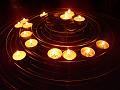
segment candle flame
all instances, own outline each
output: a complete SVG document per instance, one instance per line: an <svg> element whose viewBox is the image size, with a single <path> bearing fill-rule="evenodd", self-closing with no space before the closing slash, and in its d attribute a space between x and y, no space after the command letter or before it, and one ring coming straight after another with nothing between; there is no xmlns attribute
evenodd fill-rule
<svg viewBox="0 0 120 90"><path fill-rule="evenodd" d="M30 39L30 44L32 44L32 39Z"/></svg>
<svg viewBox="0 0 120 90"><path fill-rule="evenodd" d="M25 32L27 31L22 32L24 33L24 35L28 34Z"/></svg>
<svg viewBox="0 0 120 90"><path fill-rule="evenodd" d="M78 18L81 18L83 16L78 15Z"/></svg>
<svg viewBox="0 0 120 90"><path fill-rule="evenodd" d="M70 54L70 49L68 49L67 52L67 54Z"/></svg>
<svg viewBox="0 0 120 90"><path fill-rule="evenodd" d="M26 25L28 25L28 22L26 22Z"/></svg>
<svg viewBox="0 0 120 90"><path fill-rule="evenodd" d="M18 24L21 24L19 21Z"/></svg>
<svg viewBox="0 0 120 90"><path fill-rule="evenodd" d="M87 54L90 53L90 48L86 48L86 52Z"/></svg>
<svg viewBox="0 0 120 90"><path fill-rule="evenodd" d="M70 13L71 11L71 9L68 9L67 13Z"/></svg>
<svg viewBox="0 0 120 90"><path fill-rule="evenodd" d="M19 50L17 50L16 53L18 56L20 54Z"/></svg>
<svg viewBox="0 0 120 90"><path fill-rule="evenodd" d="M42 14L45 15L47 13L43 12Z"/></svg>
<svg viewBox="0 0 120 90"><path fill-rule="evenodd" d="M44 12L41 14L40 13L40 17L46 16L48 13Z"/></svg>

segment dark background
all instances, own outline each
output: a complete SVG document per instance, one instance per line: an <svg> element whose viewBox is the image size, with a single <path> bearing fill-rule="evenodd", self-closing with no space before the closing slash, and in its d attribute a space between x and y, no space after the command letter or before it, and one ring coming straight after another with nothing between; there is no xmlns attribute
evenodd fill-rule
<svg viewBox="0 0 120 90"><path fill-rule="evenodd" d="M33 15L38 12L48 10L51 8L73 8L78 9L78 8L89 11L90 12L104 13L114 17L120 19L120 1L118 0L1 0L0 3L0 27L12 20L14 19L15 20L18 18L25 17ZM84 85L85 86L80 86L74 87L74 89L91 90L120 90L120 69L118 69L106 76L105 78L99 79L96 81L87 83L86 81ZM1 80L0 86L1 90L4 89L4 90L6 89L4 84ZM50 89L56 90L57 87L54 87ZM48 90L47 86L45 90ZM88 87L90 88L85 88ZM62 90L61 88L60 90ZM72 87L71 88L72 90Z"/></svg>
<svg viewBox="0 0 120 90"><path fill-rule="evenodd" d="M0 3L0 22L3 22L0 24L3 24L7 22L12 18L15 18L28 16L32 15L36 12L39 12L40 10L44 11L49 9L52 8L65 8L65 7L69 8L73 8L78 9L78 8L90 11L101 12L108 14L115 17L120 18L120 14L119 11L120 7L119 3L120 1L118 0L1 0Z"/></svg>

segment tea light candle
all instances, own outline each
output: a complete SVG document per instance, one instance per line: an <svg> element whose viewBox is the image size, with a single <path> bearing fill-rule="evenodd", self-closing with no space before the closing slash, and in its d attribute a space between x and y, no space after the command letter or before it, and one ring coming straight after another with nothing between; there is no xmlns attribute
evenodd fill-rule
<svg viewBox="0 0 120 90"><path fill-rule="evenodd" d="M30 39L26 41L25 44L26 47L31 48L37 46L38 42L36 39Z"/></svg>
<svg viewBox="0 0 120 90"><path fill-rule="evenodd" d="M89 47L83 47L81 50L81 54L86 57L92 57L96 54L95 53L94 49L93 49Z"/></svg>
<svg viewBox="0 0 120 90"><path fill-rule="evenodd" d="M62 51L60 49L56 48L53 48L49 50L47 54L48 56L49 57L53 59L59 59L62 55Z"/></svg>
<svg viewBox="0 0 120 90"><path fill-rule="evenodd" d="M77 55L76 54L73 50L68 49L63 52L63 57L67 60L71 60L75 59Z"/></svg>
<svg viewBox="0 0 120 90"><path fill-rule="evenodd" d="M23 24L23 28L28 29L28 28L32 28L32 25L34 24L26 22L27 23Z"/></svg>
<svg viewBox="0 0 120 90"><path fill-rule="evenodd" d="M28 19L23 18L20 22L20 23L24 24L24 23L28 22Z"/></svg>
<svg viewBox="0 0 120 90"><path fill-rule="evenodd" d="M33 33L30 31L24 31L19 35L24 38L30 37Z"/></svg>
<svg viewBox="0 0 120 90"><path fill-rule="evenodd" d="M42 17L48 15L48 13L44 12L41 14L40 13L40 17Z"/></svg>
<svg viewBox="0 0 120 90"><path fill-rule="evenodd" d="M22 51L17 51L12 55L14 56L12 56L14 60L21 60L25 58L26 56L26 52Z"/></svg>
<svg viewBox="0 0 120 90"><path fill-rule="evenodd" d="M19 23L15 24L15 28L20 28L24 25L22 23L18 22Z"/></svg>
<svg viewBox="0 0 120 90"><path fill-rule="evenodd" d="M109 43L103 40L99 40L96 42L96 46L101 49L108 49L109 47Z"/></svg>
<svg viewBox="0 0 120 90"><path fill-rule="evenodd" d="M60 18L64 20L72 19L73 15L74 17L74 12L69 9L68 8L68 12L67 10L64 14L60 15Z"/></svg>
<svg viewBox="0 0 120 90"><path fill-rule="evenodd" d="M85 18L79 15L75 17L74 16L74 20L78 22L86 21L85 20Z"/></svg>
<svg viewBox="0 0 120 90"><path fill-rule="evenodd" d="M72 16L71 16L67 13L64 14L59 17L64 20L67 20L72 19Z"/></svg>

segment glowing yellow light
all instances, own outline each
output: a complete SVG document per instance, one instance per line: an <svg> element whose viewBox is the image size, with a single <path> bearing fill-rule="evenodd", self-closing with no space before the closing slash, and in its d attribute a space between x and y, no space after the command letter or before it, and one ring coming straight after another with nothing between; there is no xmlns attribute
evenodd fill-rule
<svg viewBox="0 0 120 90"><path fill-rule="evenodd" d="M19 35L24 38L30 37L33 33L30 31L24 31Z"/></svg>
<svg viewBox="0 0 120 90"><path fill-rule="evenodd" d="M63 52L63 57L67 60L71 60L75 59L77 55L76 54L73 50L68 49Z"/></svg>
<svg viewBox="0 0 120 90"><path fill-rule="evenodd" d="M29 48L37 46L38 42L36 39L30 39L25 42L25 46Z"/></svg>
<svg viewBox="0 0 120 90"><path fill-rule="evenodd" d="M62 55L62 51L60 49L56 48L53 48L49 50L47 54L50 58L55 59L59 59Z"/></svg>
<svg viewBox="0 0 120 90"><path fill-rule="evenodd" d="M33 24L31 23L25 22L27 23L23 24L23 28L27 28L25 29L30 28L31 28Z"/></svg>
<svg viewBox="0 0 120 90"><path fill-rule="evenodd" d="M26 53L23 51L17 51L12 55L14 56L12 56L14 60L21 60L25 58L26 57Z"/></svg>
<svg viewBox="0 0 120 90"><path fill-rule="evenodd" d="M78 22L85 21L85 18L79 15L75 17L74 16L74 20Z"/></svg>
<svg viewBox="0 0 120 90"><path fill-rule="evenodd" d="M69 9L68 8L68 12L67 10L64 14L60 15L60 18L64 20L67 20L72 19L73 15L74 17L74 12Z"/></svg>
<svg viewBox="0 0 120 90"><path fill-rule="evenodd" d="M109 47L109 43L103 40L99 40L96 42L96 46L101 49L108 49Z"/></svg>
<svg viewBox="0 0 120 90"><path fill-rule="evenodd" d="M73 18L68 14L66 13L60 16L60 18L64 20L68 20Z"/></svg>
<svg viewBox="0 0 120 90"><path fill-rule="evenodd" d="M64 12L70 15L69 16L73 17L75 15L74 12L69 9L67 10L69 11Z"/></svg>
<svg viewBox="0 0 120 90"><path fill-rule="evenodd" d="M42 17L48 15L48 13L44 12L41 14L40 13L40 17Z"/></svg>
<svg viewBox="0 0 120 90"><path fill-rule="evenodd" d="M95 55L95 51L91 48L89 47L85 47L81 49L81 54L86 57L93 57Z"/></svg>
<svg viewBox="0 0 120 90"><path fill-rule="evenodd" d="M19 23L15 24L15 28L20 28L24 25L22 23L18 22Z"/></svg>
<svg viewBox="0 0 120 90"><path fill-rule="evenodd" d="M28 19L23 18L20 22L20 23L24 24L29 21L28 20Z"/></svg>

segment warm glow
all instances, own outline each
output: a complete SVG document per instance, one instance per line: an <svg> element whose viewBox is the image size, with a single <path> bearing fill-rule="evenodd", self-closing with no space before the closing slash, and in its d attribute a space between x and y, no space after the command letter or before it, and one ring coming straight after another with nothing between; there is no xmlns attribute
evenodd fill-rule
<svg viewBox="0 0 120 90"><path fill-rule="evenodd" d="M27 23L23 24L23 28L27 28L25 29L29 28L32 28L32 25L34 24L26 22Z"/></svg>
<svg viewBox="0 0 120 90"><path fill-rule="evenodd" d="M69 9L68 8L68 12L67 10L64 14L60 15L60 18L64 20L67 20L72 19L73 15L74 17L74 12Z"/></svg>
<svg viewBox="0 0 120 90"><path fill-rule="evenodd" d="M64 12L70 15L69 16L73 17L75 15L74 12L69 9L67 10L69 11Z"/></svg>
<svg viewBox="0 0 120 90"><path fill-rule="evenodd" d="M81 49L81 54L86 57L93 57L95 55L95 51L91 48L89 47L85 47Z"/></svg>
<svg viewBox="0 0 120 90"><path fill-rule="evenodd" d="M66 13L60 16L60 18L64 20L68 20L73 18L70 16L69 15L69 14Z"/></svg>
<svg viewBox="0 0 120 90"><path fill-rule="evenodd" d="M23 18L20 22L23 24L24 24L29 21L28 20L28 19Z"/></svg>
<svg viewBox="0 0 120 90"><path fill-rule="evenodd" d="M30 31L23 31L20 35L21 37L26 38L31 36L32 34L32 32Z"/></svg>
<svg viewBox="0 0 120 90"><path fill-rule="evenodd" d="M60 49L56 48L53 48L49 50L47 54L50 58L55 59L59 59L62 55L62 51Z"/></svg>
<svg viewBox="0 0 120 90"><path fill-rule="evenodd" d="M75 59L77 55L76 54L73 50L67 49L69 50L64 51L63 53L63 57L67 60L71 60Z"/></svg>
<svg viewBox="0 0 120 90"><path fill-rule="evenodd" d="M109 47L109 43L105 42L107 41L101 40L99 40L96 42L96 46L101 49L108 49Z"/></svg>
<svg viewBox="0 0 120 90"><path fill-rule="evenodd" d="M42 17L48 15L48 13L44 12L41 14L40 13L40 17Z"/></svg>
<svg viewBox="0 0 120 90"><path fill-rule="evenodd" d="M36 39L30 39L25 42L25 46L29 48L37 46L38 42Z"/></svg>
<svg viewBox="0 0 120 90"><path fill-rule="evenodd" d="M15 24L15 28L20 28L24 25L22 23L18 22L19 23Z"/></svg>
<svg viewBox="0 0 120 90"><path fill-rule="evenodd" d="M14 56L12 56L14 60L21 60L25 58L26 57L26 53L23 51L17 51L12 55Z"/></svg>
<svg viewBox="0 0 120 90"><path fill-rule="evenodd" d="M79 15L75 17L74 16L74 20L78 22L85 21L85 18Z"/></svg>

